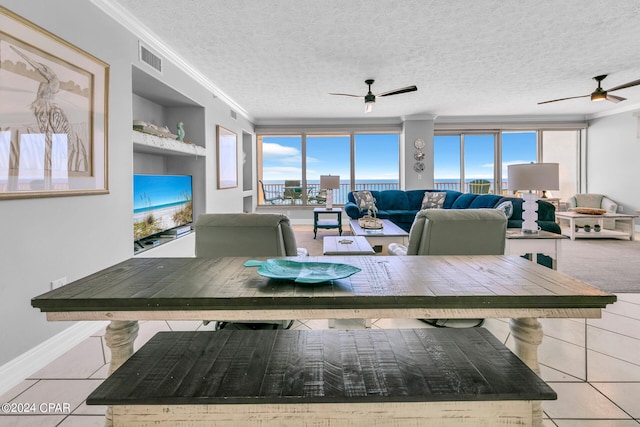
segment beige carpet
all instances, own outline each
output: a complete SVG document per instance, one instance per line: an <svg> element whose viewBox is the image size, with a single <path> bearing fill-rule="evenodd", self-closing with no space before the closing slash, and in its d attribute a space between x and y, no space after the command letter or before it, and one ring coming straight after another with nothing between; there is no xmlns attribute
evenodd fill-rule
<svg viewBox="0 0 640 427"><path fill-rule="evenodd" d="M559 271L591 284L605 291L613 293L640 293L640 240L633 241L613 239L580 239L573 241L567 239L561 242L560 255L558 266ZM337 230L318 230L317 239L313 239L313 225L294 225L298 247L305 247L311 256L322 256L322 237L337 235ZM348 226L343 230L343 234L350 234ZM640 239L638 232L635 239ZM386 247L382 253L386 255Z"/></svg>
<svg viewBox="0 0 640 427"><path fill-rule="evenodd" d="M560 259L557 270L591 284L605 291L615 293L640 293L640 240L596 239L578 239L574 241L564 239L561 244ZM636 239L640 238L636 232Z"/></svg>

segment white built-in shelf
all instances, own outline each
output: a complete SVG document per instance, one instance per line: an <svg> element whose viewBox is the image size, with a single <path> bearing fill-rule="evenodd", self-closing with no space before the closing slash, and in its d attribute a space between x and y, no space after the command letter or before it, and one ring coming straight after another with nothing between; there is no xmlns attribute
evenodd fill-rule
<svg viewBox="0 0 640 427"><path fill-rule="evenodd" d="M132 135L133 146L135 152L144 153L169 155L206 156L206 151L204 147L198 145L181 142L174 139L166 138L153 135L133 130Z"/></svg>

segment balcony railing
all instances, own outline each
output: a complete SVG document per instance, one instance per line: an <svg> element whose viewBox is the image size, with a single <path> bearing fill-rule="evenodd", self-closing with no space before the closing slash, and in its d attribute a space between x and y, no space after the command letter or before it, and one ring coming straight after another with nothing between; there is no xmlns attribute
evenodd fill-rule
<svg viewBox="0 0 640 427"><path fill-rule="evenodd" d="M284 183L268 184L264 183L264 195L261 190L259 196L259 205L325 205L325 198L321 196L319 184L315 183L308 183L306 186L306 193L302 187L285 187ZM355 184L355 191L369 190L370 191L378 191L399 189L399 184L396 182L356 183ZM344 205L347 201L347 195L351 190L350 183L341 183L340 188L333 191L334 199L333 203L336 205ZM488 186L479 186L470 182L465 182L462 192L495 193L494 183L490 182ZM445 181L443 182L434 182L434 190L446 190L461 191L459 181ZM507 181L503 181L502 186L503 190L507 188ZM506 195L506 189L501 192Z"/></svg>
<svg viewBox="0 0 640 427"><path fill-rule="evenodd" d="M306 186L306 193L302 187L285 187L284 183L268 184L264 183L264 195L261 190L259 197L259 204L294 205L324 205L326 200L320 191L319 183L308 183ZM378 191L394 189L399 189L399 184L395 182L369 183L357 183L355 185L355 191L369 190L370 191ZM340 188L333 190L333 203L336 205L344 205L347 201L347 196L351 189L350 184L346 183L341 183Z"/></svg>

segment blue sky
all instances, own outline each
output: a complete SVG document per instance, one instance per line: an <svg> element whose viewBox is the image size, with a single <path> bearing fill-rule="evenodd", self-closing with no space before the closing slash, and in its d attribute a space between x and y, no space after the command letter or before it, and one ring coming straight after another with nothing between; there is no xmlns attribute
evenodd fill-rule
<svg viewBox="0 0 640 427"><path fill-rule="evenodd" d="M191 176L171 175L142 175L134 174L133 179L133 183L134 191L133 195L134 209L147 208L147 201L140 195L145 193L150 198L152 206L157 206L177 202L185 202L184 193L191 195Z"/></svg>
<svg viewBox="0 0 640 427"><path fill-rule="evenodd" d="M465 135L464 159L465 179L471 179L483 178L492 180L494 176L494 136L490 134L479 134L475 135ZM507 179L507 166L511 164L527 163L536 161L536 133L531 131L525 132L502 132L502 173L503 179ZM458 135L445 136L436 136L434 140L434 155L435 159L434 172L434 179L460 179L460 139Z"/></svg>
<svg viewBox="0 0 640 427"><path fill-rule="evenodd" d="M355 139L356 151L356 179L385 179L397 181L399 168L398 151L398 134L357 134ZM307 179L311 182L319 180L321 175L339 175L342 181L348 181L350 172L350 138L347 134L340 136L307 136L306 155ZM282 181L286 179L302 179L302 145L300 136L291 137L281 136L266 136L262 138L263 160L263 178L264 182Z"/></svg>

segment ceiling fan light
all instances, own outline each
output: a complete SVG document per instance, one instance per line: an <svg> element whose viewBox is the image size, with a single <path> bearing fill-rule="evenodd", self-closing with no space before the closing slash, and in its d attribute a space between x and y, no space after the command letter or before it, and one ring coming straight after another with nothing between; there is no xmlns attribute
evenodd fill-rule
<svg viewBox="0 0 640 427"><path fill-rule="evenodd" d="M594 91L591 95L591 101L602 101L606 100L607 97L607 93L603 91Z"/></svg>
<svg viewBox="0 0 640 427"><path fill-rule="evenodd" d="M372 111L374 103L375 103L375 95L373 95L370 91L365 97L365 113L368 113Z"/></svg>
<svg viewBox="0 0 640 427"><path fill-rule="evenodd" d="M365 113L370 113L372 111L374 103L373 101L368 101L366 102L365 103Z"/></svg>

